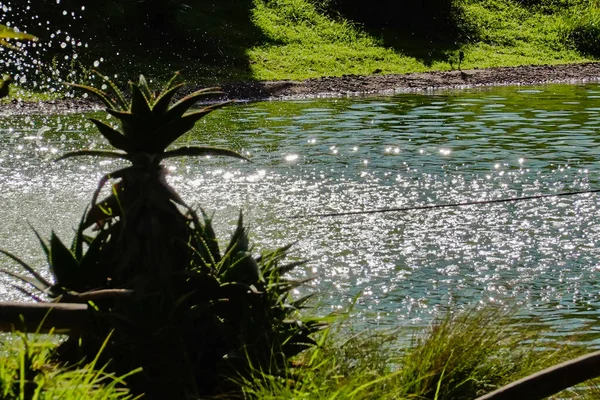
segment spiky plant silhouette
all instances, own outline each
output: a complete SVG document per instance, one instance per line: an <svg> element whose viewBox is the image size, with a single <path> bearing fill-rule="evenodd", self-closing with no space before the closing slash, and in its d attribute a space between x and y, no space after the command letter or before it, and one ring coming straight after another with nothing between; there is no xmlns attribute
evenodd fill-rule
<svg viewBox="0 0 600 400"><path fill-rule="evenodd" d="M97 119L91 120L116 151L81 150L65 154L59 160L83 156L109 157L127 160L131 165L103 176L81 221L72 244L68 247L53 233L49 243L38 236L54 279L51 283L25 262L6 250L0 251L20 264L29 274L3 271L58 301L88 301L96 311L98 329L71 336L61 348L61 361L74 361L95 355L109 332L114 331L103 353L117 372L124 373L141 366L144 372L132 376L129 382L134 390L151 398L196 398L201 394L230 390L236 377L256 370L275 374L284 367L290 357L314 343L310 336L321 326L316 320L300 321L298 311L309 297L293 301L289 291L304 282L285 279L284 275L304 262L281 264L290 246L254 256L240 213L237 227L222 253L209 217L202 211L202 220L165 181L165 169L161 161L170 157L216 155L245 159L241 155L230 150L211 147L181 147L169 150L170 145L193 127L197 121L228 102L212 104L195 111L189 109L200 100L220 92L216 87L197 91L174 103L174 97L183 84L176 84L177 74L158 95L151 91L145 78L141 76L138 84L130 83L130 100L106 77L99 75L107 87L107 91L76 84L70 85L98 97L106 106L106 111L120 122L120 130ZM111 194L99 201L102 190L112 180Z"/></svg>

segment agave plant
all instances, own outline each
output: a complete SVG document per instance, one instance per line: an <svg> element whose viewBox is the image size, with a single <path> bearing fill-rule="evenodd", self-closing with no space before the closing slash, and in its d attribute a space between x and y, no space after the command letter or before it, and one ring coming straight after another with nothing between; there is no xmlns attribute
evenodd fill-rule
<svg viewBox="0 0 600 400"><path fill-rule="evenodd" d="M157 398L187 398L228 388L236 376L257 369L265 373L277 373L293 355L314 343L309 336L321 327L315 320L301 321L297 313L308 297L293 301L289 291L304 282L284 279L284 275L303 263L299 262L281 265L289 246L254 257L241 216L229 244L221 251L209 217L202 211L202 220L166 182L162 159L178 156L220 155L244 159L241 155L229 150L210 147L182 147L169 150L171 144L194 126L196 121L227 103L218 103L190 112L190 107L206 96L221 93L214 88L197 91L172 104L175 95L182 85L175 83L177 74L158 95L151 91L142 76L137 84L131 84L130 101L107 77L99 75L110 91L105 92L89 86L71 85L98 97L107 107L106 111L120 122L120 130L96 119L91 120L116 151L77 151L63 155L60 160L81 156L111 157L129 161L131 165L104 176L92 197L91 205L82 218L71 246L67 247L54 233L48 243L36 233L44 251L54 280L49 282L31 266L8 251L0 251L21 265L29 274L3 271L58 302L90 301L98 316L98 330L71 337L61 348L61 359L74 361L95 355L109 332L114 331L104 353L118 373L125 373L141 366L144 372L131 377L130 383L135 391ZM98 202L103 187L113 179L112 194ZM40 299L27 288L20 288L23 292ZM86 233L93 226L93 233Z"/></svg>
<svg viewBox="0 0 600 400"><path fill-rule="evenodd" d="M133 279L147 274L162 280L174 271L186 268L189 263L187 259L187 242L190 235L188 222L196 218L194 212L165 181L166 172L160 161L171 157L212 155L245 158L235 152L221 148L190 146L167 150L172 143L191 129L198 120L230 102L213 104L196 111L189 111L190 107L208 96L222 93L216 88L199 90L172 104L173 97L184 84L176 84L177 74L168 83L162 92L156 94L149 89L146 79L141 75L138 84L131 83L131 100L127 100L117 86L106 77L99 75L111 92L104 92L89 86L71 84L97 97L107 106L106 111L120 122L121 131L97 119L91 119L100 132L117 151L97 151L83 150L65 154L59 160L80 156L97 156L124 159L130 162L130 166L103 176L92 200L92 205L83 223L84 229L96 223L99 229L108 230L113 238L110 243L111 250L102 252L106 255L103 265L114 272L110 275L111 284L121 287L133 285ZM106 183L112 179L119 179L118 184L113 186L113 194L97 203L99 194ZM186 214L180 212L178 205L186 210Z"/></svg>

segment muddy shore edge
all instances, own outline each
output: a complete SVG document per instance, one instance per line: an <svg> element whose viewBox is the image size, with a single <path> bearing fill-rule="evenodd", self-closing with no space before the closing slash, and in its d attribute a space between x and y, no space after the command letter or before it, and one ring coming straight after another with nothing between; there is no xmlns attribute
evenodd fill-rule
<svg viewBox="0 0 600 400"><path fill-rule="evenodd" d="M409 93L433 91L443 89L458 89L489 86L532 85L555 83L580 83L600 81L600 61L591 63L531 66L507 67L458 71L448 71L404 74L400 75L375 75L365 76L347 75L339 77L326 77L301 81L269 81L224 83L222 87L228 98L249 101L312 98L343 97L371 95L390 95L400 93ZM0 104L0 115L47 114L90 111L96 109L102 109L101 105L84 99L66 99L43 102L21 102L14 100L7 104Z"/></svg>

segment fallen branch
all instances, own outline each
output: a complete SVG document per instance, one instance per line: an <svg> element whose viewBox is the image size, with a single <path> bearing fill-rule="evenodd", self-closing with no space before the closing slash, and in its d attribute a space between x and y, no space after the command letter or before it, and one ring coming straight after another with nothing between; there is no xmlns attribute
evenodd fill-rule
<svg viewBox="0 0 600 400"><path fill-rule="evenodd" d="M540 400L590 379L600 376L600 351L598 351L551 367L509 384L490 393L480 397L476 400Z"/></svg>
<svg viewBox="0 0 600 400"><path fill-rule="evenodd" d="M5 332L21 331L26 332L51 333L68 333L79 332L93 328L93 320L91 312L87 304L57 303L29 303L7 302L0 302L0 331Z"/></svg>
<svg viewBox="0 0 600 400"><path fill-rule="evenodd" d="M99 290L94 290L86 292L74 294L68 294L61 296L65 303L87 303L90 301L95 302L108 299L125 298L130 298L133 294L133 290L125 289L103 289Z"/></svg>

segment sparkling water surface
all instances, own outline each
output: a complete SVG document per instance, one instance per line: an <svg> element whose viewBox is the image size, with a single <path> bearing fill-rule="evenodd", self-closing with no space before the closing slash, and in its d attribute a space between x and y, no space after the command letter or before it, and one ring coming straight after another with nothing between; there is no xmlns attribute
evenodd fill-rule
<svg viewBox="0 0 600 400"><path fill-rule="evenodd" d="M316 278L310 284L317 293L323 312L347 308L356 297L355 318L358 323L388 327L429 322L438 309L499 302L522 304L522 317L536 316L554 332L548 335L593 335L600 330L600 267L598 194L566 196L516 202L329 217L322 214L455 203L600 189L600 88L599 84L488 88L381 97L241 103L217 111L198 123L194 131L182 138L180 145L210 145L232 148L250 157L250 163L220 158L168 160L169 180L187 202L214 213L214 222L223 241L231 234L240 209L251 228L256 250L295 242L293 258L310 260L295 276ZM57 156L73 149L107 147L87 117L107 118L97 113L82 115L0 117L0 213L0 246L41 267L45 260L28 222L47 237L52 229L69 241L74 229L101 176L123 165L91 157L52 162ZM20 294L6 284L0 286L0 300L19 299ZM7 260L2 260L2 268L18 268Z"/></svg>

